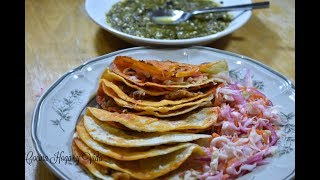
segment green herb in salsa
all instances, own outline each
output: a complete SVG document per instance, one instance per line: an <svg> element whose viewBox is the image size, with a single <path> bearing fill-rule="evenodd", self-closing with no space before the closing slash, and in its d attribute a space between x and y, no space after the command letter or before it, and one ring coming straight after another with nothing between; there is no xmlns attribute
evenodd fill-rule
<svg viewBox="0 0 320 180"><path fill-rule="evenodd" d="M160 9L175 9L189 11L200 9L216 7L219 5L211 0L134 0L124 0L115 4L107 14L107 22L114 28L120 31L131 35L148 38L159 39L185 39L205 36L216 33L225 29L231 21L232 17L228 13L220 12L204 14L195 16L188 20L177 25L159 25L151 21L150 14L153 10Z"/></svg>

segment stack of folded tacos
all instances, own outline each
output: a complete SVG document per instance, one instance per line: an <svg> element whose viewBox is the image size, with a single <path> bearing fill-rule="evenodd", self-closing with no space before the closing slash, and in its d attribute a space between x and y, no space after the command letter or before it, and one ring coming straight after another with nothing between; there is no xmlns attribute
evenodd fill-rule
<svg viewBox="0 0 320 180"><path fill-rule="evenodd" d="M79 164L96 177L103 179L162 179L176 171L191 157L206 155L204 149L200 145L196 144L195 140L212 138L206 131L212 127L217 120L217 113L211 102L214 98L214 90L217 84L224 81L221 77L221 73L228 71L227 61L220 61L197 65L186 64L170 61L159 61L151 60L141 61L125 56L117 56L111 65L103 73L100 80L96 99L101 108L88 107L85 114L76 126L76 134L72 146L74 156L78 157Z"/></svg>

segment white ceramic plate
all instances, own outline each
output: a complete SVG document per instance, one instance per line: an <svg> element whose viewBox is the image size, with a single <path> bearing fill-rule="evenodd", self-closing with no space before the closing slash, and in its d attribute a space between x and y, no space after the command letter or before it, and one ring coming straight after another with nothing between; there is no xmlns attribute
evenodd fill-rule
<svg viewBox="0 0 320 180"><path fill-rule="evenodd" d="M283 134L278 142L280 151L279 154L269 159L270 163L266 165L260 166L250 173L239 179L272 179L276 180L289 179L294 178L295 166L295 120L294 116L295 108L295 90L290 81L280 74L260 63L247 57L228 52L210 48L197 46L183 49L155 49L139 47L123 50L104 55L93 59L66 73L59 79L42 95L37 104L33 115L32 126L32 137L37 151L41 157L47 157L47 160L43 162L59 177L63 179L89 179L89 176L70 159L72 138L78 118L82 110L94 96L96 92L99 78L104 69L110 64L117 55L122 55L131 56L138 59L153 59L162 60L169 59L186 63L197 64L204 62L226 59L229 65L232 77L241 80L244 76L247 68L249 69L253 77L253 83L276 105L281 105L282 116L286 119L286 125L282 127Z"/></svg>
<svg viewBox="0 0 320 180"><path fill-rule="evenodd" d="M178 40L163 40L147 38L143 38L136 36L130 35L119 31L111 27L106 21L106 14L111 8L113 4L119 2L119 0L86 0L85 4L85 8L88 15L94 22L100 26L114 35L130 43L137 45L160 45L179 46L198 45L202 45L207 44L217 39L229 34L233 32L242 26L248 21L251 16L251 11L231 11L230 14L232 14L234 18L228 27L224 30L215 34L197 38ZM222 6L226 6L242 4L252 3L251 0L213 0L218 3L223 2Z"/></svg>

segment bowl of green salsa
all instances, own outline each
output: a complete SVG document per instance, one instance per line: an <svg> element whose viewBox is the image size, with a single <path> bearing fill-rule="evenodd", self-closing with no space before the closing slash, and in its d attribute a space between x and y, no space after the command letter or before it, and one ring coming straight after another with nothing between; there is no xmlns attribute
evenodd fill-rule
<svg viewBox="0 0 320 180"><path fill-rule="evenodd" d="M85 7L87 13L92 20L106 30L118 37L128 42L136 45L161 46L179 46L204 45L233 32L245 24L249 19L251 15L251 11L240 11L220 12L204 14L195 16L184 22L174 25L160 25L153 22L150 17L152 11L159 9L175 9L187 11L216 7L221 6L226 6L240 4L251 3L251 0L220 0L218 1L208 0L131 0L86 0Z"/></svg>

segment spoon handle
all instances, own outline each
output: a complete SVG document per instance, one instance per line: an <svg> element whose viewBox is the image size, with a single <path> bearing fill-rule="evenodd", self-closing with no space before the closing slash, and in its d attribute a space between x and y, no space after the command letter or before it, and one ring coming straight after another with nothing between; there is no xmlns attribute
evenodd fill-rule
<svg viewBox="0 0 320 180"><path fill-rule="evenodd" d="M238 5L230 6L220 7L205 9L200 10L196 10L190 13L192 13L192 15L207 13L217 12L221 12L237 10L248 10L253 9L268 8L270 3L268 2L270 1L265 1L267 2L262 2L247 4Z"/></svg>

